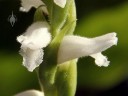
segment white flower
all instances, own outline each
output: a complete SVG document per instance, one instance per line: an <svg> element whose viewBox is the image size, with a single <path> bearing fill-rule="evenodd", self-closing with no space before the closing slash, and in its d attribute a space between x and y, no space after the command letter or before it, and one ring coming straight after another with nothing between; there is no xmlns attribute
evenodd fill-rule
<svg viewBox="0 0 128 96"><path fill-rule="evenodd" d="M20 11L23 11L28 12L31 8L32 7L38 8L40 5L46 5L40 0L21 0L21 6L23 7L20 7ZM47 13L47 11L46 7L43 7L43 11Z"/></svg>
<svg viewBox="0 0 128 96"><path fill-rule="evenodd" d="M29 91L22 92L18 94L14 95L15 96L44 96L44 93L40 91L34 90L27 90Z"/></svg>
<svg viewBox="0 0 128 96"><path fill-rule="evenodd" d="M54 0L54 3L62 8L64 8L66 4L66 0Z"/></svg>
<svg viewBox="0 0 128 96"><path fill-rule="evenodd" d="M51 36L49 32L49 25L45 22L35 22L37 23L33 23L27 30L24 34L17 37L17 40L20 44L21 42L21 48L20 53L23 57L23 65L30 71L32 71L42 63L43 55L44 54L42 48L46 47L50 42L51 40Z"/></svg>
<svg viewBox="0 0 128 96"><path fill-rule="evenodd" d="M104 51L114 45L116 45L118 40L116 36L116 33L112 32L114 33L111 33L101 36L94 38L88 38L77 36L65 36L62 41L60 45L60 47L58 53L58 64L60 64L67 61L77 58L85 56L90 56L94 58L95 58L95 63L99 66L107 66L109 65L109 61L107 61L107 57L104 56L100 53L103 51Z"/></svg>

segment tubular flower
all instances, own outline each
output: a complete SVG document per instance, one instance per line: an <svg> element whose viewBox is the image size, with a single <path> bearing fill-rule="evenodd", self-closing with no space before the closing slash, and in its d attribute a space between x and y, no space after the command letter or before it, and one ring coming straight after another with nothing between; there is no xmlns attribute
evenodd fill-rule
<svg viewBox="0 0 128 96"><path fill-rule="evenodd" d="M40 91L34 90L27 90L29 91L25 91L15 95L13 96L44 96L44 93Z"/></svg>
<svg viewBox="0 0 128 96"><path fill-rule="evenodd" d="M45 22L35 22L37 23L33 23L27 30L24 34L17 37L17 40L20 44L21 42L21 48L20 53L23 57L23 65L30 71L32 71L42 63L43 59L43 49L41 49L45 47L50 43L51 39L51 36L49 32L49 25Z"/></svg>
<svg viewBox="0 0 128 96"><path fill-rule="evenodd" d="M77 58L85 56L90 56L94 58L95 59L95 63L99 66L108 66L109 64L109 60L108 62L107 57L102 55L101 52L104 51L114 45L116 45L118 40L116 36L116 33L112 32L114 33L111 33L101 36L93 38L88 38L77 36L65 36L62 41L59 48L58 55L58 64L71 60Z"/></svg>
<svg viewBox="0 0 128 96"><path fill-rule="evenodd" d="M21 0L21 5L23 7L20 7L21 12L22 11L28 12L31 8L32 7L38 8L40 5L44 5L44 3L40 0Z"/></svg>

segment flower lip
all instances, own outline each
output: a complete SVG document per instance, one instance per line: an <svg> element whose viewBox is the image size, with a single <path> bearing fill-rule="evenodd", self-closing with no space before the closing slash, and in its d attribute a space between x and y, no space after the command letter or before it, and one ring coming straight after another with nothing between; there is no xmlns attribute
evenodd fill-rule
<svg viewBox="0 0 128 96"><path fill-rule="evenodd" d="M31 72L42 63L43 59L43 54L44 56L43 49L41 49L45 47L50 43L51 39L51 35L49 31L49 25L45 22L36 22L32 24L23 35L18 36L17 39L18 42L21 43L21 48L20 53L23 57L23 66L25 66L28 70L29 71Z"/></svg>
<svg viewBox="0 0 128 96"><path fill-rule="evenodd" d="M100 53L96 53L96 54L89 55L95 59L95 64L99 66L100 68L102 66L107 67L109 65L110 61L108 61L106 56L104 56Z"/></svg>

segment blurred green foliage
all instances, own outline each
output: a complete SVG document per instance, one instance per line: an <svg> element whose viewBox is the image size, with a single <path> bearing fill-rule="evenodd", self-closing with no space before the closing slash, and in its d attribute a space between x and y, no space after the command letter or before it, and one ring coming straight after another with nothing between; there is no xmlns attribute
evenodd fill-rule
<svg viewBox="0 0 128 96"><path fill-rule="evenodd" d="M37 80L38 79L35 73L36 72L30 73L28 72L26 68L21 65L22 63L22 58L18 53L18 51L16 54L8 51L7 50L4 50L0 51L0 96L11 96L17 93L18 92L30 89L39 89L38 83Z"/></svg>
<svg viewBox="0 0 128 96"><path fill-rule="evenodd" d="M98 66L94 65L94 61L93 59L88 57L80 59L79 63L78 64L78 85L83 87L85 86L90 88L99 89L104 89L112 87L116 85L122 81L123 80L127 78L128 72L128 59L127 61L128 53L128 26L128 3L124 3L123 5L117 6L113 8L100 10L93 13L89 16L81 20L78 25L76 29L75 34L88 37L93 37L97 36L110 32L117 32L117 35L119 39L118 41L118 45L115 47L113 47L103 53L107 55L109 60L111 61L110 66L106 68L102 67L96 67Z"/></svg>

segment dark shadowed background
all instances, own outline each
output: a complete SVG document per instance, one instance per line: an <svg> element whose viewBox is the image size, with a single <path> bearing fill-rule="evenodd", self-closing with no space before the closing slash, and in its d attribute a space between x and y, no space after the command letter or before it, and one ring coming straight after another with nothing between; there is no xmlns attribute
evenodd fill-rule
<svg viewBox="0 0 128 96"><path fill-rule="evenodd" d="M113 32L117 32L119 40L118 45L119 46L114 46L108 50L104 52L103 53L108 56L108 58L111 62L109 67L105 68L103 67L99 67L94 64L94 59L90 57L86 57L80 58L79 62L78 63L78 84L76 94L76 96L128 96L128 40L128 0L76 0L77 14L77 18L78 18L76 30L74 33L78 35L90 37L93 37L101 35L106 33ZM36 72L31 73L26 70L26 68L21 65L22 63L22 58L18 53L19 48L20 50L20 44L16 42L16 36L17 36L24 32L29 25L33 22L33 15L36 9L32 8L28 13L20 12L19 10L20 4L20 0L0 0L0 96L12 96L12 95L25 90L32 89L40 89L37 78L36 73ZM9 17L10 17L12 13L12 11L15 16L17 20L12 28L10 22L8 22Z"/></svg>

